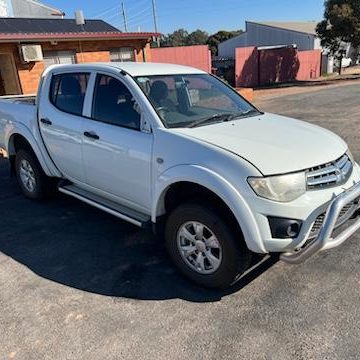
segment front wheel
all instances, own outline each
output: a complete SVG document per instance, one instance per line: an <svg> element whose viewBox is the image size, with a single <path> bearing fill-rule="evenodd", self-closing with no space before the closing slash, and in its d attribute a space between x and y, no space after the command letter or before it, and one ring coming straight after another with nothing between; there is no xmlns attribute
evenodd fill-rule
<svg viewBox="0 0 360 360"><path fill-rule="evenodd" d="M225 288L231 285L249 266L251 259L251 253L245 245L243 240L226 221L224 221L218 213L210 208L191 203L181 205L172 212L167 221L165 229L165 238L167 247L170 255L175 264L183 274L198 284L204 287L215 288Z"/></svg>

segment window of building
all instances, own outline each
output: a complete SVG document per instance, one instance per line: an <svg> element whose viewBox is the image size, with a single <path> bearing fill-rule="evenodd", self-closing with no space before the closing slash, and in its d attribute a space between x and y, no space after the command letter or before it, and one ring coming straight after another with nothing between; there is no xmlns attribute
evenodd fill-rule
<svg viewBox="0 0 360 360"><path fill-rule="evenodd" d="M52 79L50 94L50 100L52 104L60 110L68 113L80 116L82 115L84 100L89 79L90 75L89 73L66 73L64 74L54 75Z"/></svg>
<svg viewBox="0 0 360 360"><path fill-rule="evenodd" d="M103 122L128 128L139 130L140 128L140 119L141 117L139 108L130 92L124 84L115 78L105 75L101 75L97 75L94 93L93 106L93 113L92 115L93 119Z"/></svg>
<svg viewBox="0 0 360 360"><path fill-rule="evenodd" d="M58 64L74 64L76 63L75 52L71 51L44 51L43 54L45 68L46 68L51 65Z"/></svg>
<svg viewBox="0 0 360 360"><path fill-rule="evenodd" d="M110 51L110 60L113 62L120 62L131 61L135 61L135 51L133 48L129 47L120 47L122 48L112 49Z"/></svg>

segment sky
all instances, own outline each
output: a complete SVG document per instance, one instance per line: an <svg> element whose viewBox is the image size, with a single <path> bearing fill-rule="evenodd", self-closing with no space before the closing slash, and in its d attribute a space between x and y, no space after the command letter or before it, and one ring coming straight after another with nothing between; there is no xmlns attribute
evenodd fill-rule
<svg viewBox="0 0 360 360"><path fill-rule="evenodd" d="M204 30L211 34L221 30L236 30L245 28L245 20L262 21L302 21L321 20L323 16L323 0L193 0L180 0L176 1L166 0L155 0L159 32L166 34L170 33L179 28L183 28L189 31L199 29ZM84 12L85 18L102 19L124 31L124 23L121 8L121 0L77 0L73 1L65 0L49 0L43 1L63 10L68 17L74 17L74 11L81 8ZM128 31L154 31L154 25L152 9L152 0L123 0L127 16L128 26Z"/></svg>

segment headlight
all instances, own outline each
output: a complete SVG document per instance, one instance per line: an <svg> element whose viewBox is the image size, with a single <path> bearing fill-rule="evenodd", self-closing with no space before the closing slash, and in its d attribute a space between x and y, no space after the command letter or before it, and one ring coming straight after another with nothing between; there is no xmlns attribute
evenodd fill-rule
<svg viewBox="0 0 360 360"><path fill-rule="evenodd" d="M277 176L263 177L252 177L248 178L248 182L256 194L261 197L271 200L281 202L289 202L295 200L306 192L306 183L305 172L300 172L302 173L297 173Z"/></svg>

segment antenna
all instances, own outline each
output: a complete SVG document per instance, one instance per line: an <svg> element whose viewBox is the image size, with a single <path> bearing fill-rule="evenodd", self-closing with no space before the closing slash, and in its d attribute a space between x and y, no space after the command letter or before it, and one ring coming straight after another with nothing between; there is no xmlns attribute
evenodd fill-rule
<svg viewBox="0 0 360 360"><path fill-rule="evenodd" d="M124 24L125 32L128 32L127 22L127 18L126 15L124 2L122 2L122 13L124 21Z"/></svg>
<svg viewBox="0 0 360 360"><path fill-rule="evenodd" d="M83 32L84 30L85 32L84 28L85 22L84 15L82 10L76 10L75 13L75 18L76 24L80 26Z"/></svg>

